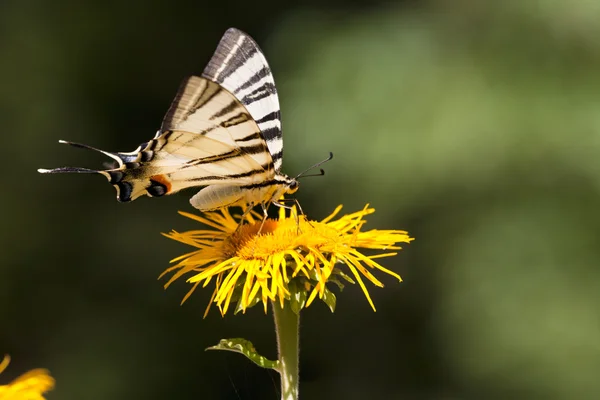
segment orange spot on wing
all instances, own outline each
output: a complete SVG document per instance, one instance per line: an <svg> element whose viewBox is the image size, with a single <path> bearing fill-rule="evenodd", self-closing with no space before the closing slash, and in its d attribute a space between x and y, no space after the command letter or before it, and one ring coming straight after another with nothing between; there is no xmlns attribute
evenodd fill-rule
<svg viewBox="0 0 600 400"><path fill-rule="evenodd" d="M166 176L161 174L162 175L155 175L150 178L150 179L159 183L165 186L166 188L166 194L170 193L172 188L171 182L170 182Z"/></svg>

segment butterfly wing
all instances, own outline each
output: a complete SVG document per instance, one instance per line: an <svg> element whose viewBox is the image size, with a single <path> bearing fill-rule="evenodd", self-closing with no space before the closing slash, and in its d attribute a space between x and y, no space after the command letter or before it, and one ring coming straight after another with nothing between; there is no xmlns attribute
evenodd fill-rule
<svg viewBox="0 0 600 400"><path fill-rule="evenodd" d="M235 29L230 29L224 35L202 77L192 76L184 81L163 120L161 128L155 137L132 152L126 153L112 153L73 143L66 143L99 151L117 161L119 167L103 171L69 167L39 171L45 173L77 172L102 174L116 187L118 201L131 201L143 195L158 196L174 193L188 187L215 185L247 185L272 179L281 164L281 135L279 119L279 106L273 79L266 61L256 43L247 35Z"/></svg>
<svg viewBox="0 0 600 400"><path fill-rule="evenodd" d="M266 143L261 135L259 127L247 110L234 95L216 83L201 77L193 76L184 81L162 123L161 132L186 132L198 135L193 142L199 142L193 148L200 147L202 141L206 138L221 142L251 158L264 169L273 170L273 162ZM188 141L179 141L164 149L169 152L180 151L179 146L188 145ZM213 156L217 157L222 153L213 151ZM190 139L195 137L191 134Z"/></svg>
<svg viewBox="0 0 600 400"><path fill-rule="evenodd" d="M202 76L218 84L229 91L243 104L257 124L266 143L273 160L275 170L279 171L282 165L283 149L279 102L274 80L269 66L265 57L257 43L247 34L235 28L230 28L223 36L212 58L204 70Z"/></svg>

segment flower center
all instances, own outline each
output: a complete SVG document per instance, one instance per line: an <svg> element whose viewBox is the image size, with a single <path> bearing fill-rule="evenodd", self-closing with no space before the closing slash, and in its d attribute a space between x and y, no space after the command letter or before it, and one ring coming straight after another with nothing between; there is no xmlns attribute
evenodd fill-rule
<svg viewBox="0 0 600 400"><path fill-rule="evenodd" d="M320 248L324 245L333 246L340 240L339 232L325 224L317 222L308 223L303 215L297 221L294 217L280 220L267 219L259 234L258 232L261 226L261 221L239 227L236 232L226 239L224 248L227 257L238 257L245 260L266 260L277 253L310 248Z"/></svg>
<svg viewBox="0 0 600 400"><path fill-rule="evenodd" d="M262 221L258 221L251 224L245 224L239 227L236 232L226 239L225 244L225 252L228 257L237 256L244 259L259 259L266 258L265 250L269 250L267 246L264 242L266 240L272 242L268 238L273 237L280 224L278 220L268 219L262 225ZM272 253L273 249L272 250L268 253ZM258 232L260 228L260 234Z"/></svg>

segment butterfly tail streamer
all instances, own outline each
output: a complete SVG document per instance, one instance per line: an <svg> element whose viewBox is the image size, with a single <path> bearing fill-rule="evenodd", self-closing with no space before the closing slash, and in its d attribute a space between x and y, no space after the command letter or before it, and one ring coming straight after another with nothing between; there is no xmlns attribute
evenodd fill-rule
<svg viewBox="0 0 600 400"><path fill-rule="evenodd" d="M115 188L117 192L117 200L121 202L128 202L137 198L143 195L148 195L152 197L158 197L168 193L168 182L161 182L150 179L140 179L140 163L136 162L139 157L139 148L131 153L113 152L106 151L84 144L62 140L58 143L71 145L71 146L95 151L103 154L113 159L118 165L118 167L105 170L100 170L78 167L62 167L51 169L38 169L38 173L47 174L74 173L98 174L103 175Z"/></svg>
<svg viewBox="0 0 600 400"><path fill-rule="evenodd" d="M61 168L47 169L41 168L37 170L40 173L44 174L67 173L95 173L99 175L100 171L86 168L76 167L59 167Z"/></svg>
<svg viewBox="0 0 600 400"><path fill-rule="evenodd" d="M125 153L117 152L115 153L102 150L85 144L74 142L67 141L63 140L59 140L59 143L63 144L67 144L74 147L79 148L91 150L105 155L111 158L117 162L120 168L125 163L134 161L138 153L139 147L136 151L129 153Z"/></svg>

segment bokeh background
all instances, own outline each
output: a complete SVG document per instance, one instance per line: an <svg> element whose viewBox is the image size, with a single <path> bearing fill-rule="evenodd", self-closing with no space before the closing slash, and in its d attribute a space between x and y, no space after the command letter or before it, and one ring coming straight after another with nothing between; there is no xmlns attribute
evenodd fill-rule
<svg viewBox="0 0 600 400"><path fill-rule="evenodd" d="M464 0L255 2L141 1L3 0L0 4L0 124L2 132L2 168L0 280L0 353L11 353L14 362L0 377L2 383L33 367L48 367L58 382L48 399L278 399L278 377L235 354L203 351L223 337L246 337L266 356L276 356L272 319L258 307L244 315L220 317L216 311L201 319L210 291L198 291L184 306L178 305L188 286L183 281L164 291L157 277L185 247L162 237L160 232L193 228L176 210L192 211L187 194L120 204L102 176L40 176L35 169L68 165L100 167L105 159L93 153L56 144L59 138L86 143L105 149L127 151L153 136L183 76L201 72L225 30L232 25L251 33L263 48L275 74L282 109L285 144L284 171L293 174L334 152L325 177L305 180L297 197L311 218L322 218L341 202L349 212L370 203L378 210L366 227L407 229L417 240L383 264L404 276L403 284L383 276L386 288L370 290L378 311L374 314L358 287L346 287L333 314L320 302L302 314L301 391L303 399L600 399L600 41L600 2L585 0Z"/></svg>

